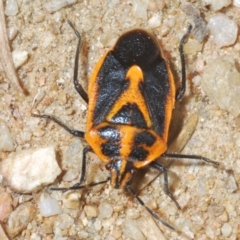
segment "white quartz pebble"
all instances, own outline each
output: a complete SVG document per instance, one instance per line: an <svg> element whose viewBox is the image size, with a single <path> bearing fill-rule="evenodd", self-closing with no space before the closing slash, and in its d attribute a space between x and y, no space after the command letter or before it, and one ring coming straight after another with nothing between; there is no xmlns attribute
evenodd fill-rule
<svg viewBox="0 0 240 240"><path fill-rule="evenodd" d="M113 210L112 205L106 202L101 202L98 208L99 212L98 218L100 219L107 218L111 217L111 216L113 212Z"/></svg>
<svg viewBox="0 0 240 240"><path fill-rule="evenodd" d="M211 9L214 11L218 11L225 7L229 6L230 5L232 1L230 0L211 0Z"/></svg>
<svg viewBox="0 0 240 240"><path fill-rule="evenodd" d="M240 7L240 0L233 0L233 5L237 7Z"/></svg>
<svg viewBox="0 0 240 240"><path fill-rule="evenodd" d="M5 14L8 16L15 16L18 12L18 5L16 1L17 0L7 0L6 3Z"/></svg>
<svg viewBox="0 0 240 240"><path fill-rule="evenodd" d="M147 10L149 2L148 0L132 0L130 1L133 6L133 15L138 18L143 18L141 19L147 20Z"/></svg>
<svg viewBox="0 0 240 240"><path fill-rule="evenodd" d="M160 26L161 22L161 18L159 14L156 14L152 16L148 21L148 26L151 28L156 28Z"/></svg>
<svg viewBox="0 0 240 240"><path fill-rule="evenodd" d="M59 10L62 8L72 4L76 3L76 0L52 0L44 4L45 9L49 12L51 13Z"/></svg>
<svg viewBox="0 0 240 240"><path fill-rule="evenodd" d="M43 193L40 197L38 207L39 205L39 208L40 212L43 217L47 217L61 213L61 209L56 199L52 198L49 194L45 193Z"/></svg>
<svg viewBox="0 0 240 240"><path fill-rule="evenodd" d="M13 40L16 36L18 32L18 30L16 26L12 26L12 27L7 28L7 32L9 40Z"/></svg>
<svg viewBox="0 0 240 240"><path fill-rule="evenodd" d="M50 147L35 149L23 150L23 151L10 154L2 163L2 169L0 169L2 175L9 187L13 190L19 193L30 193L38 190L44 186L52 183L61 172L56 159L54 148L51 146Z"/></svg>
<svg viewBox="0 0 240 240"><path fill-rule="evenodd" d="M13 141L8 127L6 122L4 121L0 121L0 151L12 151L14 146L13 143Z"/></svg>
<svg viewBox="0 0 240 240"><path fill-rule="evenodd" d="M222 14L217 14L209 19L208 25L209 31L210 29L211 40L220 48L224 46L228 46L234 44L236 40L238 31L238 27L236 23L232 20L227 17L226 15Z"/></svg>
<svg viewBox="0 0 240 240"><path fill-rule="evenodd" d="M232 228L230 224L228 223L224 223L222 227L221 228L222 235L225 237L229 237L232 231Z"/></svg>
<svg viewBox="0 0 240 240"><path fill-rule="evenodd" d="M136 220L129 219L125 219L123 226L123 230L125 237L130 239L137 240L142 240L146 239L141 231L141 229L138 225Z"/></svg>
<svg viewBox="0 0 240 240"><path fill-rule="evenodd" d="M12 53L13 61L15 69L19 68L21 66L27 61L28 57L28 53L27 51L15 50Z"/></svg>
<svg viewBox="0 0 240 240"><path fill-rule="evenodd" d="M219 57L216 59L212 60L207 63L205 68L203 72L202 81L202 87L207 96L211 99L210 100L220 107L221 109L226 110L231 113L236 118L240 113L240 106L239 102L240 90L240 74L237 69L233 60L229 58L223 57Z"/></svg>

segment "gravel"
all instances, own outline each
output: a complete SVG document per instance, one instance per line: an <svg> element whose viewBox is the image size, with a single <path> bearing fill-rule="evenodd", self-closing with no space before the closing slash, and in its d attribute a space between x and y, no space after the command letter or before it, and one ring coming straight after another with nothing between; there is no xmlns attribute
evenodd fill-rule
<svg viewBox="0 0 240 240"><path fill-rule="evenodd" d="M9 155L2 163L2 167L0 171L3 177L10 188L19 193L30 193L34 192L38 190L44 186L52 183L61 172L56 160L55 152L53 147L47 147L43 148L35 149L30 149L16 152Z"/></svg>
<svg viewBox="0 0 240 240"><path fill-rule="evenodd" d="M208 25L207 25L210 31L211 39L219 48L226 46L228 46L234 44L237 38L238 28L238 27L235 21L229 18L224 14L220 13L217 14L209 19Z"/></svg>

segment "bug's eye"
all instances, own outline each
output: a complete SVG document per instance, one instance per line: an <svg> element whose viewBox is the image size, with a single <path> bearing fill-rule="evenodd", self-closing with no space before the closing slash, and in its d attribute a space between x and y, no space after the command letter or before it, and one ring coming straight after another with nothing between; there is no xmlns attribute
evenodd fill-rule
<svg viewBox="0 0 240 240"><path fill-rule="evenodd" d="M113 164L109 163L105 165L105 167L107 170L111 170L112 169L112 165Z"/></svg>

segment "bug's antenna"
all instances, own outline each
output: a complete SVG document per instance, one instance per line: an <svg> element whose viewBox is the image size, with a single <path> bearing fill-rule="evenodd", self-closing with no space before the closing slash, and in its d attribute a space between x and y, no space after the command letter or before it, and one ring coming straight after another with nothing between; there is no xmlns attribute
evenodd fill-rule
<svg viewBox="0 0 240 240"><path fill-rule="evenodd" d="M159 221L165 226L174 231L176 231L176 229L166 222L159 217L154 211L147 207L143 201L142 201L134 191L129 185L126 185L127 190L135 197L138 201L152 216Z"/></svg>
<svg viewBox="0 0 240 240"><path fill-rule="evenodd" d="M85 185L78 186L78 185L67 188L50 188L50 190L55 191L64 191L73 190L77 190L87 188L93 187L99 185L106 183L111 179L109 178L106 179L106 180L95 183L92 183Z"/></svg>

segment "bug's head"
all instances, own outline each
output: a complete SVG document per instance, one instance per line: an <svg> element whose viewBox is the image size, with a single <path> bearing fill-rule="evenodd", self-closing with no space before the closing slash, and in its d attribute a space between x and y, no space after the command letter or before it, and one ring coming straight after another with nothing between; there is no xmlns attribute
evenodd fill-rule
<svg viewBox="0 0 240 240"><path fill-rule="evenodd" d="M133 176L136 172L136 168L134 168L133 163L127 160L124 160L120 158L113 160L109 163L106 165L106 169L110 171L111 175L111 184L115 189L123 188L129 183Z"/></svg>

